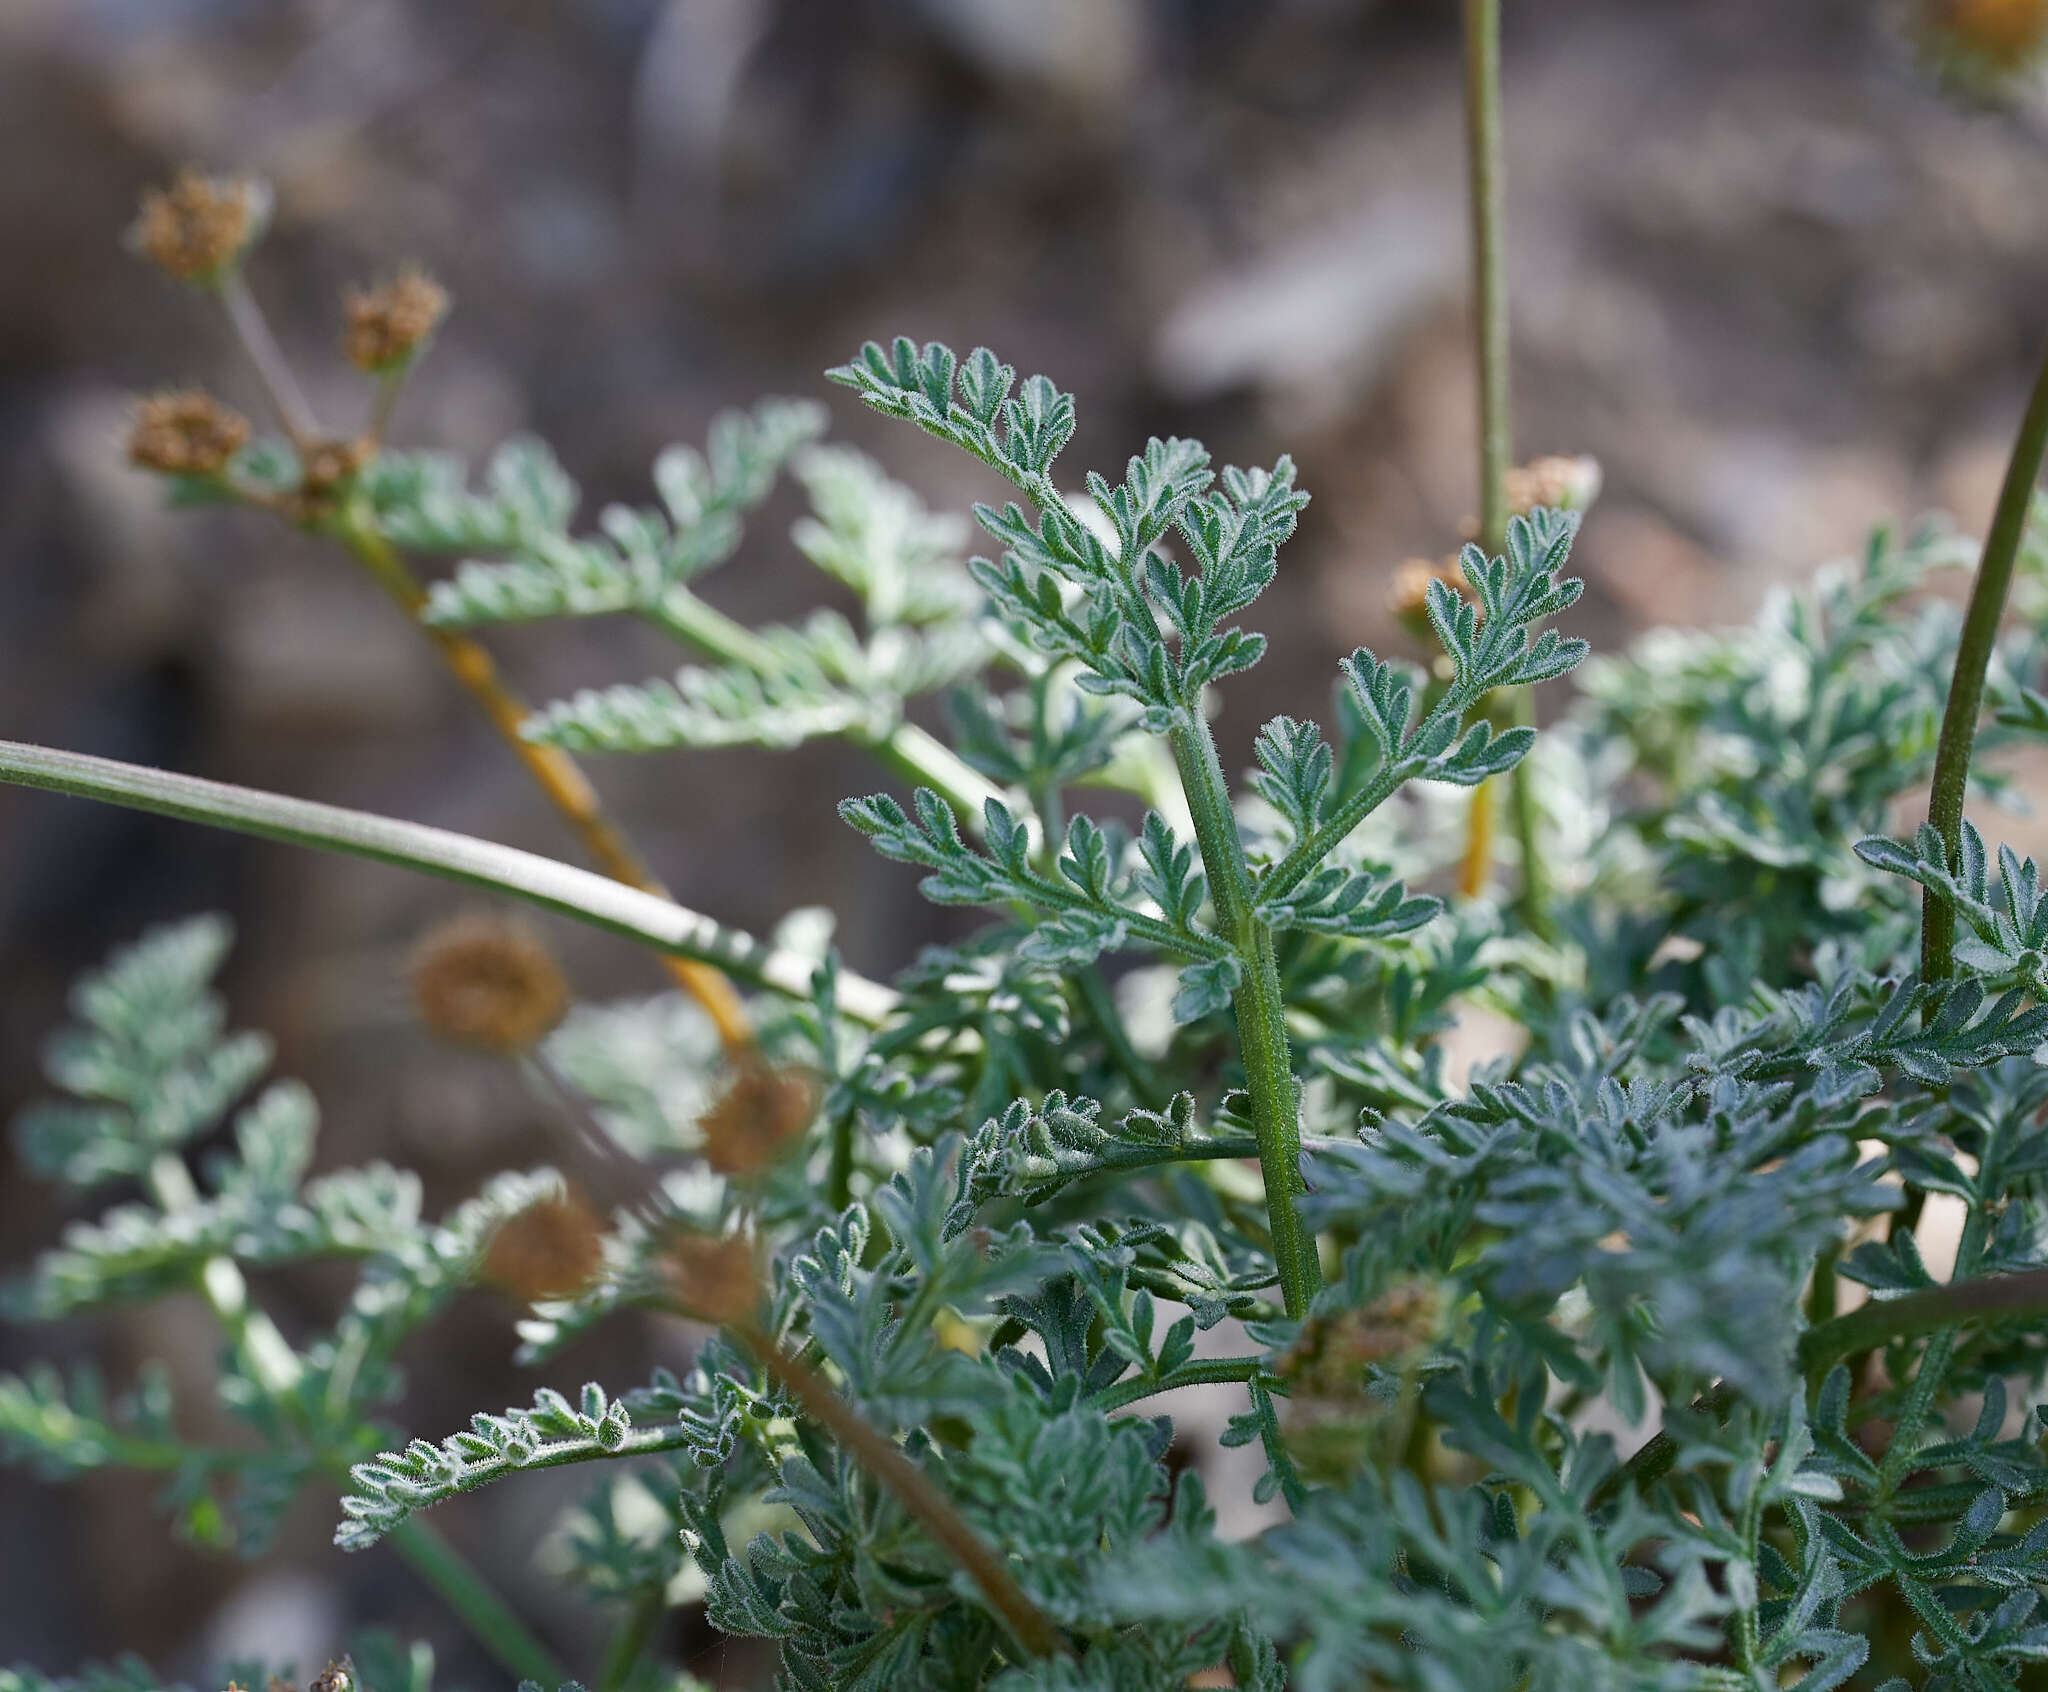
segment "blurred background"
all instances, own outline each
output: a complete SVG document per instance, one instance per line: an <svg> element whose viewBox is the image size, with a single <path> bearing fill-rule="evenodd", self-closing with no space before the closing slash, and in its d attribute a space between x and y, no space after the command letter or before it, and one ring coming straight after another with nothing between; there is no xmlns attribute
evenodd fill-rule
<svg viewBox="0 0 2048 1692"><path fill-rule="evenodd" d="M1435 0L0 0L0 732L410 817L569 856L572 845L389 604L340 557L254 515L170 513L120 447L133 392L188 381L261 411L215 317L120 249L139 192L188 162L270 177L278 216L251 274L323 419L352 428L368 396L337 353L340 291L417 259L449 286L457 308L399 410L395 438L478 456L515 430L545 435L597 505L645 497L653 453L764 392L827 397L836 429L946 510L991 491L957 453L861 412L818 374L874 335L982 343L1077 392L1081 422L1065 473L1118 465L1150 433L1197 433L1234 463L1294 453L1314 501L1257 621L1282 655L1233 687L1219 733L1233 765L1272 712L1324 713L1338 655L1392 638L1386 591L1403 557L1447 553L1476 503L1454 4ZM1941 506L1974 533L1988 514L2048 299L2048 129L2037 101L1982 102L1942 88L1910 45L1910 10L1859 0L1544 0L1506 8L1517 447L1598 456L1607 482L1576 557L1590 590L1572 625L1608 649L1655 622L1731 622L1886 519ZM0 790L0 1109L36 1093L36 1052L74 973L150 922L217 907L242 935L227 981L239 1024L267 1028L325 1106L322 1165L386 1158L421 1169L437 1206L548 1152L550 1126L502 1067L434 1046L409 1016L403 964L422 931L461 902L442 885L54 798ZM55 1488L0 1470L0 1657L57 1667L131 1648L187 1678L232 1653L294 1653L308 1672L363 1621L426 1632L454 1680L496 1684L391 1558L333 1553L329 1499L313 1498L254 1566L173 1544L137 1484ZM830 808L874 779L859 755L828 747L782 756L683 754L595 765L605 793L685 902L758 932L795 904L833 905L850 962L882 973L940 930L908 874L871 856ZM435 1436L536 1384L509 1364L511 1309L479 1296L415 1359L407 1422ZM576 1480L503 1487L444 1513L444 1526L566 1644L578 1623L531 1553ZM674 656L635 623L517 630L494 645L530 698L672 669ZM0 1364L98 1353L118 1378L142 1355L209 1356L207 1322L175 1300L119 1327L0 1335ZM707 595L750 621L799 613L821 597L777 496ZM579 992L596 999L656 990L656 971L620 944L553 928ZM54 1238L64 1214L9 1161L0 1175L0 1235L11 1267ZM562 1359L550 1380L634 1382L678 1343L650 1329ZM758 1685L758 1665L679 1629L698 1673ZM328 1312L337 1289L317 1280L278 1289L286 1317ZM2025 0L1950 0L2020 14Z"/></svg>

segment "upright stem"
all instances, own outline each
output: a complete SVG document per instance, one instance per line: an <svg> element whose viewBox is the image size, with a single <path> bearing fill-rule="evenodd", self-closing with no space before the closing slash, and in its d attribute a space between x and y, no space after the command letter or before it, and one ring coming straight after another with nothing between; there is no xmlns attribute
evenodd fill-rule
<svg viewBox="0 0 2048 1692"><path fill-rule="evenodd" d="M656 1587L637 1599L621 1622L607 1649L597 1683L597 1692L623 1692L667 1609L666 1591Z"/></svg>
<svg viewBox="0 0 2048 1692"><path fill-rule="evenodd" d="M1243 975L1235 996L1235 1010L1284 1306L1291 1317L1304 1316L1322 1280L1315 1242L1300 1218L1297 1201L1302 1191L1299 1108L1271 930L1255 911L1253 883L1213 738L1197 705L1172 733L1171 743L1191 811L1219 932L1236 950Z"/></svg>
<svg viewBox="0 0 2048 1692"><path fill-rule="evenodd" d="M1501 129L1499 0L1464 0L1463 17L1465 104L1471 245L1478 375L1480 508L1481 543L1491 554L1501 547L1507 522L1506 476L1512 460L1509 372L1509 334L1504 261L1505 187Z"/></svg>
<svg viewBox="0 0 2048 1692"><path fill-rule="evenodd" d="M1969 768L1989 660L1993 652L2031 502L2048 446L2048 351L2043 358L2008 466L1968 603L1940 734L1929 800L1929 820L1939 832L1951 867L1958 859ZM1923 896L1922 975L1930 981L1948 978L1952 970L1955 913L1931 890Z"/></svg>
<svg viewBox="0 0 2048 1692"><path fill-rule="evenodd" d="M1463 0L1465 106L1478 400L1480 543L1490 557L1503 550L1508 515L1506 477L1513 460L1508 308L1505 266L1505 172L1502 141L1499 0ZM1510 816L1523 864L1519 907L1526 925L1540 935L1549 933L1549 898L1530 771L1525 759L1509 774ZM1489 782L1473 790L1468 850L1460 888L1469 894L1484 889L1492 847L1494 799ZM1533 726L1533 699L1524 687L1501 701L1510 724Z"/></svg>
<svg viewBox="0 0 2048 1692"><path fill-rule="evenodd" d="M424 1521L409 1517L386 1530L385 1539L505 1668L550 1690L564 1685L569 1677L554 1656L464 1558Z"/></svg>
<svg viewBox="0 0 2048 1692"><path fill-rule="evenodd" d="M449 671L478 702L493 727L576 834L594 863L611 878L663 898L672 896L605 812L587 776L565 751L526 740L521 732L531 710L502 680L487 649L468 636L423 622L421 615L428 596L387 539L360 507L350 506L336 520L333 533L433 645ZM729 1055L739 1057L752 1050L752 1036L744 1006L728 979L719 970L698 961L669 957L663 965L711 1018Z"/></svg>

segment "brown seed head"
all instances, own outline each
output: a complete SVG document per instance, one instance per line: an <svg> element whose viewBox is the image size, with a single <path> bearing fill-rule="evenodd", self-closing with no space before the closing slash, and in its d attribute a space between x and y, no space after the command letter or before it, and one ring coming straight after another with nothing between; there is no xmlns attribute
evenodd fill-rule
<svg viewBox="0 0 2048 1692"><path fill-rule="evenodd" d="M812 1078L799 1070L780 1068L755 1060L742 1063L723 1095L701 1121L705 1157L711 1168L723 1174L744 1175L755 1173L775 1161L810 1124L817 1108L818 1090Z"/></svg>
<svg viewBox="0 0 2048 1692"><path fill-rule="evenodd" d="M367 373L382 373L402 367L416 355L445 315L449 302L447 291L420 270L408 269L392 280L369 289L351 289L344 299L343 353L350 363Z"/></svg>
<svg viewBox="0 0 2048 1692"><path fill-rule="evenodd" d="M184 168L168 188L146 190L128 238L132 247L174 280L192 283L211 283L233 267L261 234L269 215L270 193L267 185L253 178L211 177L192 167Z"/></svg>
<svg viewBox="0 0 2048 1692"><path fill-rule="evenodd" d="M324 1671L313 1679L307 1692L357 1692L358 1685L352 1659L345 1654L338 1665L331 1660Z"/></svg>
<svg viewBox="0 0 2048 1692"><path fill-rule="evenodd" d="M445 923L431 933L416 952L410 981L420 1018L433 1033L452 1042L508 1054L530 1049L560 1021L569 1004L568 986L548 949L520 922L495 917L469 917Z"/></svg>
<svg viewBox="0 0 2048 1692"><path fill-rule="evenodd" d="M2048 0L1925 0L1926 27L1936 46L1963 51L2002 73L2020 70L2048 49Z"/></svg>
<svg viewBox="0 0 2048 1692"><path fill-rule="evenodd" d="M1589 456L1549 456L1541 457L1506 472L1504 491L1510 512L1524 515L1539 506L1584 511L1596 500L1603 480L1599 461Z"/></svg>
<svg viewBox="0 0 2048 1692"><path fill-rule="evenodd" d="M744 1235L680 1234L658 1260L669 1291L676 1304L693 1315L721 1325L742 1322L755 1314L763 1294L754 1244Z"/></svg>
<svg viewBox="0 0 2048 1692"><path fill-rule="evenodd" d="M545 1198L501 1224L492 1239L484 1266L484 1278L492 1285L522 1301L568 1297L582 1290L596 1277L603 1264L603 1226L598 1216L581 1195L572 1190L560 1196Z"/></svg>
<svg viewBox="0 0 2048 1692"><path fill-rule="evenodd" d="M128 443L129 460L142 468L173 475L213 475L221 472L250 437L250 425L245 418L198 389L164 391L141 398L137 405Z"/></svg>
<svg viewBox="0 0 2048 1692"><path fill-rule="evenodd" d="M303 489L308 495L318 496L328 494L348 481L368 462L373 450L369 442L362 439L324 441L313 443L304 450L301 468Z"/></svg>

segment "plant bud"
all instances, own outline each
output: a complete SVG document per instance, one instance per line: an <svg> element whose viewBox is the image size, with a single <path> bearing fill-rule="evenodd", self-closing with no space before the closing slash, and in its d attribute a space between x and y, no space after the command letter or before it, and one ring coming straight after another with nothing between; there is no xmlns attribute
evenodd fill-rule
<svg viewBox="0 0 2048 1692"><path fill-rule="evenodd" d="M599 1217L577 1192L571 1190L560 1196L543 1199L501 1224L493 1236L484 1264L484 1280L522 1301L568 1297L582 1290L595 1278L603 1265L603 1228Z"/></svg>
<svg viewBox="0 0 2048 1692"><path fill-rule="evenodd" d="M452 1042L508 1055L532 1048L561 1020L569 1004L569 989L550 952L523 924L498 917L458 918L435 929L420 946L412 966L411 986L421 1020L433 1034Z"/></svg>
<svg viewBox="0 0 2048 1692"><path fill-rule="evenodd" d="M701 1120L705 1158L713 1170L728 1175L752 1175L773 1162L809 1127L818 1105L818 1092L812 1078L798 1070L778 1068L755 1059L740 1066L723 1095Z"/></svg>
<svg viewBox="0 0 2048 1692"><path fill-rule="evenodd" d="M367 373L380 374L403 368L419 353L445 315L450 301L445 290L422 271L408 268L392 280L369 289L350 289L344 300L343 352L349 362Z"/></svg>
<svg viewBox="0 0 2048 1692"><path fill-rule="evenodd" d="M263 232L268 221L272 198L267 184L253 178L213 177L187 166L168 188L146 190L128 236L130 246L174 280L201 285L214 283L235 266Z"/></svg>
<svg viewBox="0 0 2048 1692"><path fill-rule="evenodd" d="M741 1322L753 1316L760 1303L763 1291L753 1242L743 1235L679 1234L662 1254L659 1264L673 1301L690 1314L721 1325Z"/></svg>
<svg viewBox="0 0 2048 1692"><path fill-rule="evenodd" d="M138 401L128 443L129 458L136 466L169 475L207 476L220 474L248 439L251 427L245 418L198 389L165 391L147 396Z"/></svg>

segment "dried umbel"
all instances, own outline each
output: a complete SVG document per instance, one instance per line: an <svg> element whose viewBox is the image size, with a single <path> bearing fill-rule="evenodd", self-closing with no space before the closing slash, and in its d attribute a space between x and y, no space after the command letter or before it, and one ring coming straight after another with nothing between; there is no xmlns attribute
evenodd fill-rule
<svg viewBox="0 0 2048 1692"><path fill-rule="evenodd" d="M449 302L446 290L420 270L408 269L390 281L368 289L350 289L344 300L343 353L350 363L367 373L380 374L401 369L417 355L445 316Z"/></svg>
<svg viewBox="0 0 2048 1692"><path fill-rule="evenodd" d="M540 1201L504 1222L494 1234L485 1262L484 1277L501 1290L525 1302L571 1296L587 1286L597 1275L603 1264L603 1226L598 1214L574 1189Z"/></svg>
<svg viewBox="0 0 2048 1692"><path fill-rule="evenodd" d="M374 454L371 445L363 439L319 441L305 448L302 459L302 483L305 493L316 496L328 494L345 484L358 473Z"/></svg>
<svg viewBox="0 0 2048 1692"><path fill-rule="evenodd" d="M255 178L209 176L188 166L168 188L146 190L128 238L132 248L175 280L197 284L212 283L229 271L261 235L268 220L271 198L268 186Z"/></svg>
<svg viewBox="0 0 2048 1692"><path fill-rule="evenodd" d="M551 953L524 924L491 916L456 919L434 930L421 945L412 964L411 986L421 1020L436 1035L451 1042L509 1055L530 1049L558 1023L569 1005L569 989Z"/></svg>
<svg viewBox="0 0 2048 1692"><path fill-rule="evenodd" d="M742 1175L755 1173L777 1160L808 1127L817 1109L818 1095L814 1080L802 1071L776 1067L757 1060L740 1066L721 1097L701 1120L705 1157L711 1168L723 1174Z"/></svg>
<svg viewBox="0 0 2048 1692"><path fill-rule="evenodd" d="M678 1233L657 1261L670 1300L686 1313L717 1324L737 1324L752 1318L763 1296L756 1244L744 1234Z"/></svg>
<svg viewBox="0 0 2048 1692"><path fill-rule="evenodd" d="M248 440L251 428L246 418L199 389L165 391L147 396L138 402L128 441L128 457L137 466L163 474L195 476L219 475Z"/></svg>

